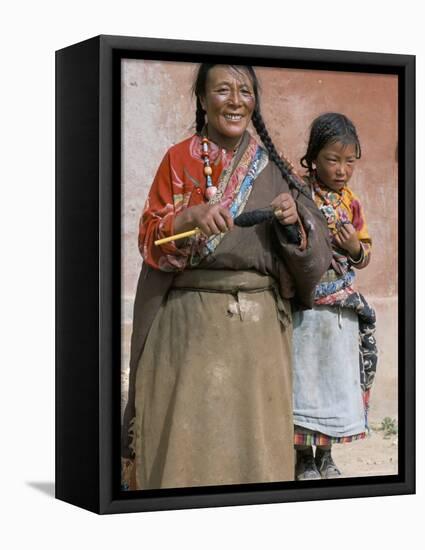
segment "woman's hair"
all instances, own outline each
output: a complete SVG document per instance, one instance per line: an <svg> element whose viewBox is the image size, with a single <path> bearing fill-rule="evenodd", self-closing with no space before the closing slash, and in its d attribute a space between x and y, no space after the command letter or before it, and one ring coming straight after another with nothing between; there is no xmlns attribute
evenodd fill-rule
<svg viewBox="0 0 425 550"><path fill-rule="evenodd" d="M255 106L252 117L252 123L267 151L271 160L276 164L282 175L287 181L289 185L294 186L291 166L280 157L268 132L260 112L260 97L259 93L260 89L259 82L255 72L252 66L234 65L227 65L238 72L246 71L251 79L255 98ZM205 125L205 117L206 113L201 104L200 98L205 96L206 92L206 83L209 70L215 66L214 64L201 64L198 70L196 78L193 87L193 93L196 98L196 132L200 133Z"/></svg>
<svg viewBox="0 0 425 550"><path fill-rule="evenodd" d="M300 160L300 164L310 172L313 172L313 163L322 149L329 144L339 142L345 145L356 145L356 159L361 158L361 148L360 143L355 126L346 116L340 113L326 113L317 117L311 125L309 141L306 154Z"/></svg>

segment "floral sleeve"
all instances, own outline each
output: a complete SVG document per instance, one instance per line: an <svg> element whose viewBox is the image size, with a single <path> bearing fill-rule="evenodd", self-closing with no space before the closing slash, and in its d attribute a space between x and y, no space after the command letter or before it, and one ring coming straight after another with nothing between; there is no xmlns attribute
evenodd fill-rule
<svg viewBox="0 0 425 550"><path fill-rule="evenodd" d="M371 257L372 241L369 234L362 206L357 196L352 193L352 198L350 203L350 207L352 218L352 223L357 232L361 247L361 256L357 259L349 258L350 264L357 269L363 269L369 264Z"/></svg>
<svg viewBox="0 0 425 550"><path fill-rule="evenodd" d="M190 251L188 247L178 248L173 241L156 247L154 241L174 234L174 222L176 214L183 208L183 183L171 166L169 151L161 163L149 192L140 222L139 229L139 250L145 262L153 268L165 271L179 271L185 268Z"/></svg>

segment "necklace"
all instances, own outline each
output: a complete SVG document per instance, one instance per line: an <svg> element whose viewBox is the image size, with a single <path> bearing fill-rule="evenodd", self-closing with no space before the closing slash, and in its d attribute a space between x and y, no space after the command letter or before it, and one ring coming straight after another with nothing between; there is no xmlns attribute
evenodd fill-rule
<svg viewBox="0 0 425 550"><path fill-rule="evenodd" d="M322 203L317 205L327 220L328 226L331 230L336 230L336 226L338 217L338 208L341 204L343 199L343 193L340 194L331 190L326 191L321 188L316 179L312 180L314 193Z"/></svg>
<svg viewBox="0 0 425 550"><path fill-rule="evenodd" d="M208 138L204 137L202 139L202 151L201 155L204 163L204 173L206 180L206 186L205 195L208 200L212 199L215 195L218 189L213 185L212 178L212 169L210 165L209 152L209 142Z"/></svg>
<svg viewBox="0 0 425 550"><path fill-rule="evenodd" d="M325 204L333 206L334 208L338 207L341 203L343 199L343 192L339 193L335 191L329 190L323 190L320 186L317 181L313 181L313 188L316 195L320 197Z"/></svg>

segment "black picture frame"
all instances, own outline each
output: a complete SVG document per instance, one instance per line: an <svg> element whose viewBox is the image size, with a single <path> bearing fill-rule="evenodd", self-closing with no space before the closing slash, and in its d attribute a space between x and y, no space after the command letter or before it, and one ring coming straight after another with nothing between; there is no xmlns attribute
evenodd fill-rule
<svg viewBox="0 0 425 550"><path fill-rule="evenodd" d="M276 47L102 35L60 50L56 54L56 498L101 514L188 508L408 494L415 493L415 207L415 56L404 55ZM201 62L206 61L281 67L392 74L398 75L399 127L399 358L399 469L397 475L304 482L292 482L220 487L124 492L120 489L120 221L120 60L132 57L144 59Z"/></svg>

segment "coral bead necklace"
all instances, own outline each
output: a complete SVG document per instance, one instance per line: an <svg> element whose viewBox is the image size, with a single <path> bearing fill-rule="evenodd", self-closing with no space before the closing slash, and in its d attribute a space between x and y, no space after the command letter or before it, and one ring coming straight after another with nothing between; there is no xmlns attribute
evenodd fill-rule
<svg viewBox="0 0 425 550"><path fill-rule="evenodd" d="M205 197L209 200L215 196L217 189L213 184L212 179L212 169L210 164L209 151L209 142L208 138L204 137L202 139L202 151L201 155L204 163L204 169L203 169L206 180L206 184Z"/></svg>

